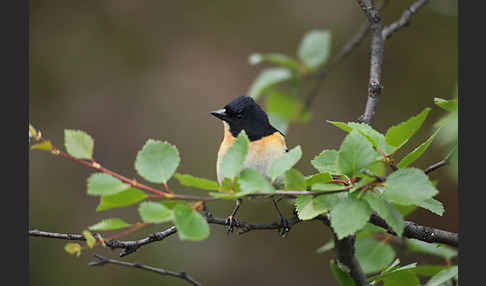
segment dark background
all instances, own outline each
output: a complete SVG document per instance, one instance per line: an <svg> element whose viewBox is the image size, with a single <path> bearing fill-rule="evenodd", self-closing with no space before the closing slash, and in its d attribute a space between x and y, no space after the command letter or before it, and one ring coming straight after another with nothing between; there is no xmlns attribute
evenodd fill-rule
<svg viewBox="0 0 486 286"><path fill-rule="evenodd" d="M215 179L216 154L222 135L222 124L208 114L246 91L264 66L249 66L248 55L254 52L279 52L294 56L302 36L311 29L331 29L333 36L331 58L358 29L365 18L355 1L142 1L31 1L30 30L30 122L58 147L63 147L63 129L82 129L95 138L94 156L103 165L129 177L137 177L133 165L137 152L148 138L167 140L178 147L182 161L179 172ZM328 267L332 252L316 255L315 250L330 239L330 230L315 221L295 226L286 239L281 239L276 231L254 231L241 236L235 234L227 236L223 227L211 224L211 237L201 242L184 242L173 236L161 242L146 246L125 259L176 271L183 270L205 285L337 285ZM380 132L433 105L433 97L452 98L457 82L457 32L456 1L434 1L416 14L410 26L398 32L386 41L383 75L384 93L379 105L374 125ZM29 152L29 227L54 232L79 232L104 218L118 216L131 223L138 221L136 206L95 213L99 199L86 195L86 178L92 171L74 163L37 150ZM306 175L314 171L309 161L325 148L338 148L345 134L324 120L347 121L356 119L364 109L369 71L369 36L325 81L313 107L313 117L308 124L295 123L290 126L286 144L291 148L299 144L303 147L303 157L296 167ZM92 260L89 251L76 258L64 252L65 241L37 238L29 238L30 285L185 285L182 280L110 265L102 268L90 268L86 264ZM458 231L457 185L445 168L431 175L432 179L438 179L440 194L436 197L447 207L443 217L419 209L407 219L451 231ZM277 217L270 201L245 201L238 218L249 221L275 221ZM434 107L423 128L404 149L411 150L432 134L433 124L445 113ZM392 1L382 13L386 25L399 17L411 1ZM421 169L440 160L445 152L436 140L428 153L414 164ZM434 257L414 255L398 248L401 262L444 263ZM208 206L217 217L225 217L234 206L229 202L215 202ZM152 226L124 238L133 240L159 230L161 226ZM170 181L176 192L193 194L199 192L179 187L176 181ZM117 258L118 251L111 252L98 248L92 251ZM286 214L291 214L291 205L281 204Z"/></svg>

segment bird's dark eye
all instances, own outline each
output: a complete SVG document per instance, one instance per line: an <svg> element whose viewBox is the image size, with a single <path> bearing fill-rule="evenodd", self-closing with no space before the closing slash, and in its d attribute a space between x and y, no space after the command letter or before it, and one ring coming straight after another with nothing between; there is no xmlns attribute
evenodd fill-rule
<svg viewBox="0 0 486 286"><path fill-rule="evenodd" d="M240 113L237 113L236 116L239 120L240 119L244 116Z"/></svg>

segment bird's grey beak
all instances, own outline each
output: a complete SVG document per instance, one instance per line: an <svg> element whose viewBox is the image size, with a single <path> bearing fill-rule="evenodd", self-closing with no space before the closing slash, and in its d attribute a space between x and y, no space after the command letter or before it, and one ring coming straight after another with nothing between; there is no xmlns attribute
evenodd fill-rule
<svg viewBox="0 0 486 286"><path fill-rule="evenodd" d="M214 111L213 111L209 113L216 117L222 120L226 120L228 117L226 113L226 110L225 109L221 109Z"/></svg>

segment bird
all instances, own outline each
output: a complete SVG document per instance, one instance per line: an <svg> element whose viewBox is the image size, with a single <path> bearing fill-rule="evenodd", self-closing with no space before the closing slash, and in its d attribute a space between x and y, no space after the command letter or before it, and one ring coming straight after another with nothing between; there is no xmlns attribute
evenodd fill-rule
<svg viewBox="0 0 486 286"><path fill-rule="evenodd" d="M269 121L268 115L255 101L252 97L241 95L227 104L221 109L209 113L221 120L223 124L224 135L217 156L216 169L218 184L222 182L221 162L226 152L241 131L245 131L249 140L249 146L247 156L243 164L243 169L248 168L253 168L269 180L271 179L266 175L266 171L271 162L278 158L288 151L284 134L273 126ZM229 227L227 232L232 232L234 224L234 217L241 203L241 199L237 199L235 208L232 213L228 218ZM273 200L274 204L279 214L283 229L280 231L282 236L288 232L288 223L281 213L277 205L276 200ZM280 176L272 182L275 187L281 187L284 179Z"/></svg>

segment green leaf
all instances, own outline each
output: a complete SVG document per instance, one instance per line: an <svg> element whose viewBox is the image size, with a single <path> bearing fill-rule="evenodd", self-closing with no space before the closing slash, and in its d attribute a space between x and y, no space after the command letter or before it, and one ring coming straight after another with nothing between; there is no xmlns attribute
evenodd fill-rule
<svg viewBox="0 0 486 286"><path fill-rule="evenodd" d="M124 183L118 179L112 176L105 173L94 173L88 177L87 182L87 193L90 195L98 195L102 196L115 194L123 191L130 187L129 185Z"/></svg>
<svg viewBox="0 0 486 286"><path fill-rule="evenodd" d="M297 170L295 169L290 169L284 173L284 179L285 189L288 190L306 190L306 180L303 174Z"/></svg>
<svg viewBox="0 0 486 286"><path fill-rule="evenodd" d="M69 130L64 130L65 140L64 144L67 151L70 155L78 159L91 159L93 154L94 141L90 135L83 131L77 130Z"/></svg>
<svg viewBox="0 0 486 286"><path fill-rule="evenodd" d="M365 273L370 273L377 272L381 270L391 264L395 258L395 252L391 246L383 242L380 242L368 237L360 237L355 241L356 252L355 254L362 268Z"/></svg>
<svg viewBox="0 0 486 286"><path fill-rule="evenodd" d="M312 186L313 184L320 183L325 183L329 182L333 180L332 176L327 172L321 172L323 173L319 173L306 177L306 185L308 186Z"/></svg>
<svg viewBox="0 0 486 286"><path fill-rule="evenodd" d="M458 275L458 266L456 265L441 271L431 278L425 285L426 286L438 286L447 281Z"/></svg>
<svg viewBox="0 0 486 286"><path fill-rule="evenodd" d="M251 65L255 65L260 63L263 62L269 62L284 68L288 68L294 71L298 71L299 70L297 61L294 59L286 55L277 53L259 54L261 53L254 53L249 56L249 62Z"/></svg>
<svg viewBox="0 0 486 286"><path fill-rule="evenodd" d="M337 160L339 152L337 150L327 149L329 150L324 150L311 161L311 164L320 172L327 172L331 174L341 174L337 166Z"/></svg>
<svg viewBox="0 0 486 286"><path fill-rule="evenodd" d="M292 73L289 69L285 68L267 68L259 75L249 88L248 95L256 100L261 95L267 90L277 84L284 81L288 80L292 77Z"/></svg>
<svg viewBox="0 0 486 286"><path fill-rule="evenodd" d="M285 172L290 169L301 159L302 153L300 145L298 145L288 152L282 154L279 158L272 161L269 165L266 172L269 177L274 180Z"/></svg>
<svg viewBox="0 0 486 286"><path fill-rule="evenodd" d="M404 227L404 222L403 217L399 211L391 204L386 201L382 198L379 198L378 196L371 193L367 193L364 198L368 203L372 209L376 211L379 216L385 220L392 230L396 232L398 236L402 235Z"/></svg>
<svg viewBox="0 0 486 286"><path fill-rule="evenodd" d="M420 285L420 281L416 275L412 270L404 270L402 271L398 271L392 272L388 275L387 275L383 278L384 284L384 286L415 286Z"/></svg>
<svg viewBox="0 0 486 286"><path fill-rule="evenodd" d="M358 131L354 130L347 135L342 144L338 155L337 162L338 167L341 172L351 177L360 175L362 169L366 168L373 162L374 162L379 155L377 153L373 148L372 144L362 135Z"/></svg>
<svg viewBox="0 0 486 286"><path fill-rule="evenodd" d="M209 195L216 198L222 199L226 199L231 200L236 199L249 194L244 192L234 193L225 193L217 192L219 193L214 192L210 192Z"/></svg>
<svg viewBox="0 0 486 286"><path fill-rule="evenodd" d="M172 211L168 208L160 203L152 202L142 202L139 206L138 211L140 216L144 222L149 223L157 223L155 224L166 222L172 220Z"/></svg>
<svg viewBox="0 0 486 286"><path fill-rule="evenodd" d="M321 64L325 63L328 58L330 53L331 43L331 35L330 31L324 30L314 30L307 33L302 40L298 49L298 57L307 68L313 70L320 66Z"/></svg>
<svg viewBox="0 0 486 286"><path fill-rule="evenodd" d="M180 162L180 157L177 148L167 142L163 142L156 140L148 139L142 149L138 152L135 163L135 168L139 175L148 181L154 183L166 183L171 177L177 168Z"/></svg>
<svg viewBox="0 0 486 286"><path fill-rule="evenodd" d="M447 111L458 111L458 102L457 98L455 99L447 100L440 98L434 98L434 103L441 108Z"/></svg>
<svg viewBox="0 0 486 286"><path fill-rule="evenodd" d="M444 207L441 202L432 198L431 198L418 203L417 204L417 205L430 211L440 216L444 213Z"/></svg>
<svg viewBox="0 0 486 286"><path fill-rule="evenodd" d="M81 253L82 249L81 245L77 243L67 243L65 246L64 250L70 254L74 254L79 257Z"/></svg>
<svg viewBox="0 0 486 286"><path fill-rule="evenodd" d="M95 231L114 230L128 227L131 225L129 224L128 224L124 221L118 218L111 218L109 219L105 219L96 224L89 227L89 230Z"/></svg>
<svg viewBox="0 0 486 286"><path fill-rule="evenodd" d="M51 151L52 149L52 145L50 141L48 140L38 143L31 146L31 150L32 150L36 149L41 150Z"/></svg>
<svg viewBox="0 0 486 286"><path fill-rule="evenodd" d="M395 126L390 127L387 131L385 137L387 143L394 146L398 149L410 139L422 125L431 109L426 107L422 112L417 115L412 117L406 121L399 124Z"/></svg>
<svg viewBox="0 0 486 286"><path fill-rule="evenodd" d="M279 131L283 134L286 135L287 133L289 122L286 120L282 118L277 114L269 113L267 113L269 121L270 124Z"/></svg>
<svg viewBox="0 0 486 286"><path fill-rule="evenodd" d="M82 233L84 237L89 248L93 248L96 242L96 240L93 236L88 230L84 230Z"/></svg>
<svg viewBox="0 0 486 286"><path fill-rule="evenodd" d="M430 277L435 275L441 271L450 267L443 265L420 265L422 266L417 266L414 270L415 273L420 276L426 276Z"/></svg>
<svg viewBox="0 0 486 286"><path fill-rule="evenodd" d="M209 236L209 226L205 218L198 212L192 209L189 204L178 204L174 209L174 222L176 226L178 235L181 240L186 240L197 241L205 239Z"/></svg>
<svg viewBox="0 0 486 286"><path fill-rule="evenodd" d="M227 150L222 159L221 164L221 173L223 178L228 178L232 180L239 174L243 167L244 162L246 158L248 152L249 140L244 129L238 135L236 139L232 144Z"/></svg>
<svg viewBox="0 0 486 286"><path fill-rule="evenodd" d="M317 183L317 184L312 185L312 190L313 192L332 191L343 190L347 187L341 184L336 184L332 183L326 184Z"/></svg>
<svg viewBox="0 0 486 286"><path fill-rule="evenodd" d="M407 216L417 209L417 206L415 205L405 205L393 204L397 210L401 213L403 217L405 217Z"/></svg>
<svg viewBox="0 0 486 286"><path fill-rule="evenodd" d="M413 252L425 253L445 258L450 259L457 256L457 250L451 247L444 245L436 243L429 243L425 242L415 239L405 239L405 243L408 249Z"/></svg>
<svg viewBox="0 0 486 286"><path fill-rule="evenodd" d="M140 190L135 188L129 188L121 192L111 195L102 196L99 204L96 211L108 210L108 209L124 207L130 205L135 204L144 199L147 198L147 194Z"/></svg>
<svg viewBox="0 0 486 286"><path fill-rule="evenodd" d="M430 181L427 175L424 174L422 170L415 168L404 168L394 172L389 176L384 185L385 191L383 195L388 201L403 205L415 205L436 195L438 192L437 190Z"/></svg>
<svg viewBox="0 0 486 286"><path fill-rule="evenodd" d="M299 118L304 109L304 105L298 101L297 97L287 94L281 91L272 90L266 98L265 104L266 110L269 114L273 114L277 116L286 121L294 120Z"/></svg>
<svg viewBox="0 0 486 286"><path fill-rule="evenodd" d="M397 165L397 167L401 169L406 167L418 159L428 148L432 142L439 131L441 129L439 129L423 143L416 148L411 152L404 157Z"/></svg>
<svg viewBox="0 0 486 286"><path fill-rule="evenodd" d="M250 168L245 168L241 173L238 181L241 189L244 194L257 193L262 192L267 193L271 193L276 192L274 188L266 178L262 176L259 172L254 169Z"/></svg>
<svg viewBox="0 0 486 286"><path fill-rule="evenodd" d="M185 174L175 173L174 176L179 182L181 185L200 189L209 190L219 190L219 186L217 182L215 181L204 178L195 177L191 175L187 174Z"/></svg>
<svg viewBox="0 0 486 286"><path fill-rule="evenodd" d="M331 271L336 279L339 283L340 286L354 286L356 285L350 274L340 269L336 263L332 258L330 261L330 265Z"/></svg>
<svg viewBox="0 0 486 286"><path fill-rule="evenodd" d="M385 136L371 127L370 125L364 123L350 122L346 123L342 122L328 121L330 120L326 121L345 131L349 133L353 130L357 130L360 134L366 137L372 144L376 148L382 151L387 155L390 155L395 149L395 147L391 146L387 143L386 144Z"/></svg>
<svg viewBox="0 0 486 286"><path fill-rule="evenodd" d="M344 198L346 198L347 194L341 193L336 194L324 195L316 197L308 196L302 196L298 197L295 201L296 210L299 218L302 220L307 220L312 219L321 214L329 212L333 208Z"/></svg>
<svg viewBox="0 0 486 286"><path fill-rule="evenodd" d="M339 240L349 235L353 234L365 226L369 219L372 211L370 207L367 202L363 200L359 200L352 197L347 198L342 200L330 211L330 216L331 225Z"/></svg>
<svg viewBox="0 0 486 286"><path fill-rule="evenodd" d="M329 240L328 242L323 245L323 246L316 250L317 253L321 254L330 250L334 248L334 240Z"/></svg>

